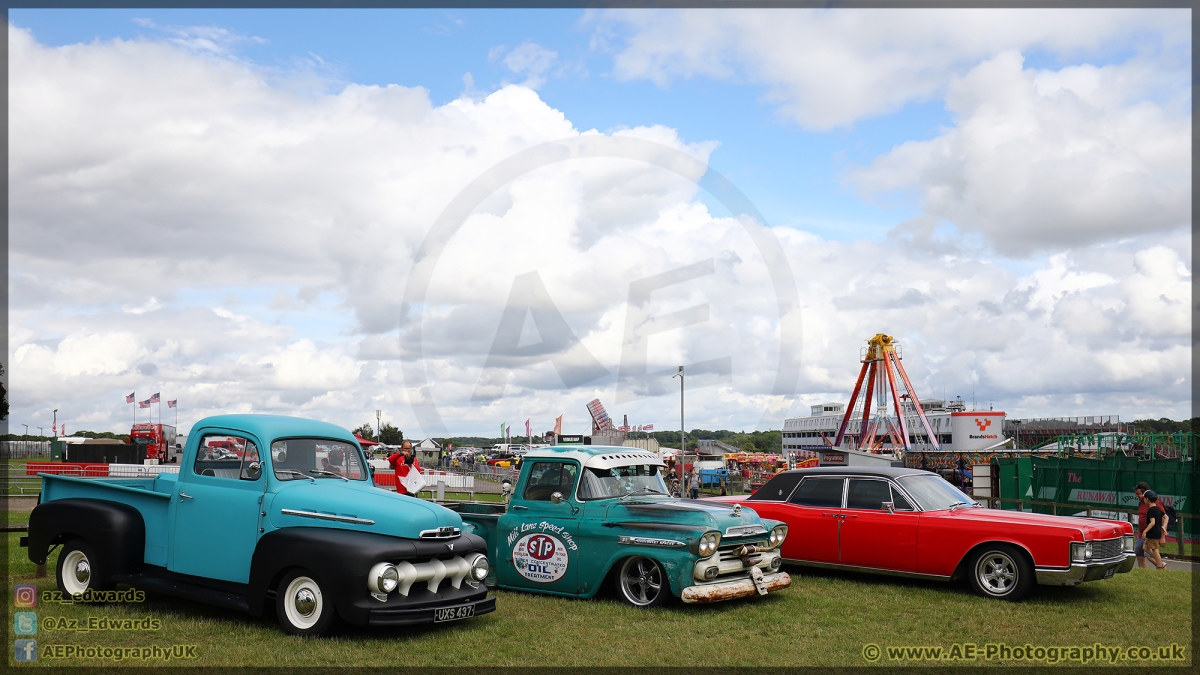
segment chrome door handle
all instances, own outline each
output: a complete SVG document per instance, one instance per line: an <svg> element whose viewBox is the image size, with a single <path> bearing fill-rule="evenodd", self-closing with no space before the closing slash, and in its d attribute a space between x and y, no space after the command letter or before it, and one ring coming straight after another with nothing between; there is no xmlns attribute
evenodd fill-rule
<svg viewBox="0 0 1200 675"><path fill-rule="evenodd" d="M186 494L186 493L181 492L179 493L180 501L184 499L193 499L195 498L191 496Z"/></svg>
<svg viewBox="0 0 1200 675"><path fill-rule="evenodd" d="M528 510L528 506L518 505L513 505L511 508L514 510Z"/></svg>

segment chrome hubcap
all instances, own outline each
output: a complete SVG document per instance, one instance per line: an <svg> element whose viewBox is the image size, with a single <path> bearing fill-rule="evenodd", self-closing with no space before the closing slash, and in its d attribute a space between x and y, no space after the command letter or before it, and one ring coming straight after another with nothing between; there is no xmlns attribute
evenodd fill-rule
<svg viewBox="0 0 1200 675"><path fill-rule="evenodd" d="M86 585L90 579L90 567L86 559L80 561L76 564L74 572L76 580L82 585Z"/></svg>
<svg viewBox="0 0 1200 675"><path fill-rule="evenodd" d="M294 601L294 605L297 612L302 616L308 617L312 615L316 608L317 603L316 598L312 591L306 588L303 588L295 594Z"/></svg>
<svg viewBox="0 0 1200 675"><path fill-rule="evenodd" d="M1006 555L998 553L992 553L981 559L977 567L977 576L982 586L990 593L997 595L1002 595L1011 591L1017 580L1017 569L1014 561Z"/></svg>

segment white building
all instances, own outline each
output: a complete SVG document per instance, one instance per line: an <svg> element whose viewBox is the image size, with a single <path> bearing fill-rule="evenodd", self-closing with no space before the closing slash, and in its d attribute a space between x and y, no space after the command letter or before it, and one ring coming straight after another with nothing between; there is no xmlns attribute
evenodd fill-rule
<svg viewBox="0 0 1200 675"><path fill-rule="evenodd" d="M1002 432L1006 413L999 411L967 411L961 399L950 401L930 399L921 401L922 407L943 452L977 452L998 448L1007 441ZM812 451L834 442L845 412L845 404L826 402L811 406L809 416L785 419L782 433L783 451L795 451L800 457L813 456ZM906 402L903 406L911 450L934 450L914 407ZM848 422L842 448L857 449L860 443L862 420L861 405ZM883 445L885 450L891 449L892 443L888 438ZM877 437L888 433L885 428L876 430Z"/></svg>

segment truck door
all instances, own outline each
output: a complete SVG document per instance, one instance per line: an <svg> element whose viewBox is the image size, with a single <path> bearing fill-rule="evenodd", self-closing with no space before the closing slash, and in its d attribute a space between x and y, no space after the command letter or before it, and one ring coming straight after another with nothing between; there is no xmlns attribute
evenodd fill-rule
<svg viewBox="0 0 1200 675"><path fill-rule="evenodd" d="M258 538L262 495L265 482L258 447L253 439L233 433L204 433L190 466L182 466L176 490L173 536L168 568L173 572L248 584L251 560Z"/></svg>
<svg viewBox="0 0 1200 675"><path fill-rule="evenodd" d="M496 534L499 559L498 581L501 586L532 591L576 595L580 552L577 544L579 519L574 497L574 489L579 476L578 464L568 461L539 461L531 462L527 470L522 470L522 480L510 505L509 512L500 518ZM567 500L556 504L551 498L558 492Z"/></svg>

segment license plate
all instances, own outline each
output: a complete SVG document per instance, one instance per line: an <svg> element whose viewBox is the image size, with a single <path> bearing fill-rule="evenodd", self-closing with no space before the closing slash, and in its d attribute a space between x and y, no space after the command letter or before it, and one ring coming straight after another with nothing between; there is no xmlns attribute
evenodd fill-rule
<svg viewBox="0 0 1200 675"><path fill-rule="evenodd" d="M768 592L764 584L764 575L760 569L756 567L750 567L750 575L751 579L754 584L757 591L760 595L767 595Z"/></svg>
<svg viewBox="0 0 1200 675"><path fill-rule="evenodd" d="M1113 577L1116 570L1115 566L1106 571L1103 578L1106 579Z"/></svg>
<svg viewBox="0 0 1200 675"><path fill-rule="evenodd" d="M458 607L434 609L434 622L437 623L464 619L473 617L474 613L474 605L467 605Z"/></svg>

